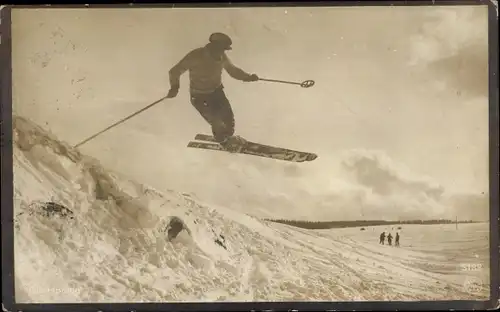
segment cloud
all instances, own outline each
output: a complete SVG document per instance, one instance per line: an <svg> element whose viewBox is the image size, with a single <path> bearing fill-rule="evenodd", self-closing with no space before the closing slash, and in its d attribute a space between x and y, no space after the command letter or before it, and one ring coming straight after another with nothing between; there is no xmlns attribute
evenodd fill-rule
<svg viewBox="0 0 500 312"><path fill-rule="evenodd" d="M370 150L352 150L345 153L340 162L340 171L329 172L331 179L321 192L317 191L314 198L306 206L309 212L307 219L316 220L344 220L367 219L401 220L442 218L453 219L458 216L458 219L484 220L488 214L487 196L472 194L451 194L441 185L427 177L419 175L395 161L383 152Z"/></svg>
<svg viewBox="0 0 500 312"><path fill-rule="evenodd" d="M404 193L417 195L422 194L436 200L439 200L444 191L443 187L423 178L418 178L410 174L407 169L401 167L394 164L390 158L382 152L364 151L355 151L351 156L342 162L344 169L353 174L356 178L358 183L368 188L378 195L386 196L392 194L399 194Z"/></svg>
<svg viewBox="0 0 500 312"><path fill-rule="evenodd" d="M462 219L468 219L478 221L488 221L490 216L489 201L489 195L486 193L482 194L454 194L449 196L446 201L447 205L453 207L453 210L458 217Z"/></svg>
<svg viewBox="0 0 500 312"><path fill-rule="evenodd" d="M449 7L430 11L418 34L411 37L410 42L412 49L410 64L420 68L433 77L436 81L445 82L446 87L456 89L460 95L474 97L488 95L488 16L486 6L480 7Z"/></svg>

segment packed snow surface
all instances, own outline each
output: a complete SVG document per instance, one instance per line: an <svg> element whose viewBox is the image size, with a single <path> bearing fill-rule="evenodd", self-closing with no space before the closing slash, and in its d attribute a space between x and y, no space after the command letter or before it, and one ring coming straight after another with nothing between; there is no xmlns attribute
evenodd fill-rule
<svg viewBox="0 0 500 312"><path fill-rule="evenodd" d="M485 299L489 296L488 224L415 225L391 226L320 230L308 230L261 220L241 212L205 202L194 194L183 194L174 190L159 191L107 170L94 159L83 155L26 119L14 117L15 273L16 301L49 303L76 302L270 301L318 300L333 301L368 300L432 300ZM401 247L379 245L379 234L383 231L401 234ZM182 229L174 239L167 239L171 219L181 220ZM48 209L46 202L53 202L69 209Z"/></svg>

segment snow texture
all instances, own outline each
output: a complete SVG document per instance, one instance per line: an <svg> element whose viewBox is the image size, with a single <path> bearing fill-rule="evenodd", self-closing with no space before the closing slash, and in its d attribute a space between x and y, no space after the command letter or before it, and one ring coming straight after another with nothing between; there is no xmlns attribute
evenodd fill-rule
<svg viewBox="0 0 500 312"><path fill-rule="evenodd" d="M161 192L105 168L96 160L82 154L27 119L14 115L15 258L16 301L23 303L103 302L250 301L281 301L420 300L487 299L489 294L488 223L450 225L403 225L401 230L394 226L322 230L308 230L260 220L239 211L205 202L194 194L184 194L171 190ZM439 195L440 190L419 182L402 183L393 176L390 187L400 193L417 192L427 200ZM401 234L401 247L379 245L378 238L382 231ZM355 171L361 162L370 167L370 159L353 157L342 165ZM374 179L361 171L357 172L358 180L369 186ZM384 194L389 186L377 184L376 193Z"/></svg>

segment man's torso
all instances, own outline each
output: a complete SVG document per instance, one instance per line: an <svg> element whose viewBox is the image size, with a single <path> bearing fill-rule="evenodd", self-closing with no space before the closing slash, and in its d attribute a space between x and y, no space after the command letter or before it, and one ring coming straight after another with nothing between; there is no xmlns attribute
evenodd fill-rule
<svg viewBox="0 0 500 312"><path fill-rule="evenodd" d="M217 60L213 57L205 47L204 47L193 50L192 53L189 64L189 68L190 88L192 93L200 93L202 94L211 93L222 85L222 71L224 67L224 58Z"/></svg>

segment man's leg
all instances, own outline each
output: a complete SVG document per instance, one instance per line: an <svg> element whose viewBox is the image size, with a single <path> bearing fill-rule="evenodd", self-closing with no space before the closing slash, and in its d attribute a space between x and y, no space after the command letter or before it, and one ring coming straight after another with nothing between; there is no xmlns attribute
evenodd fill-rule
<svg viewBox="0 0 500 312"><path fill-rule="evenodd" d="M222 87L212 93L207 99L207 104L213 112L212 130L214 137L218 142L222 142L229 137L233 136L235 129L235 124L234 115L230 104L224 92Z"/></svg>
<svg viewBox="0 0 500 312"><path fill-rule="evenodd" d="M217 113L215 108L209 105L210 103L209 99L210 95L200 94L191 94L191 103L205 120L212 128L212 132L215 136L214 126L217 122Z"/></svg>

